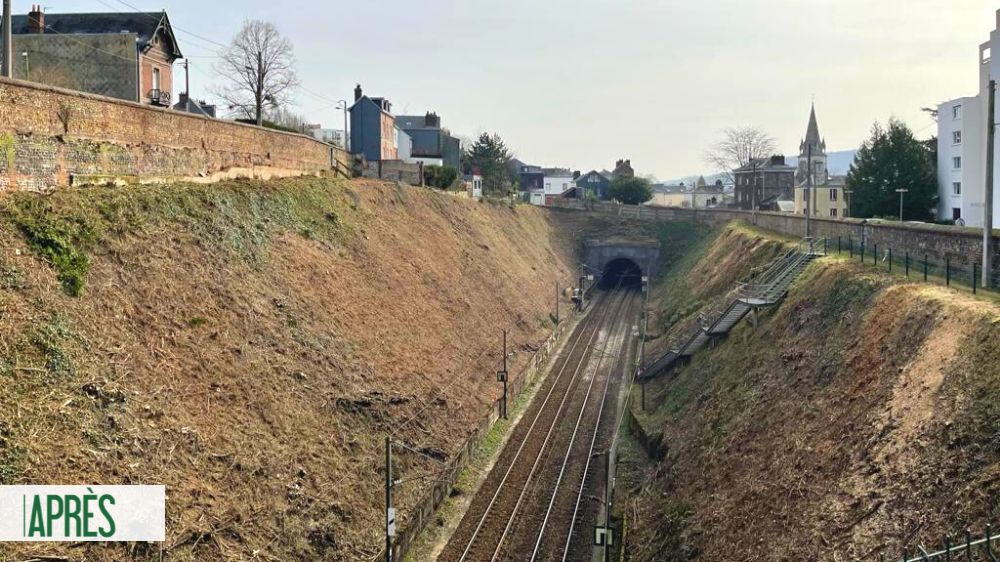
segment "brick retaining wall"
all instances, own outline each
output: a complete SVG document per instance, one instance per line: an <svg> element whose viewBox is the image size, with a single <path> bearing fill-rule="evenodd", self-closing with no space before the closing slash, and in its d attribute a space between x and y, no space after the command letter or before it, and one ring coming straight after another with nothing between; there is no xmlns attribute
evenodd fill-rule
<svg viewBox="0 0 1000 562"><path fill-rule="evenodd" d="M272 130L114 99L15 80L0 79L0 191L11 190L48 191L61 186L90 183L123 183L178 180L209 181L232 177L265 177L310 174L334 168L337 161L349 167L350 160L342 150L303 135Z"/></svg>

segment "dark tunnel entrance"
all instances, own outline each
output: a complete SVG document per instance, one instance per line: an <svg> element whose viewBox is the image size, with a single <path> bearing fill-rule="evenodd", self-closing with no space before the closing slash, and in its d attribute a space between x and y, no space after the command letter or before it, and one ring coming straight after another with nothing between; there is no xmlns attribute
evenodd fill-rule
<svg viewBox="0 0 1000 562"><path fill-rule="evenodd" d="M616 288L631 289L641 289L643 272L641 268L633 261L627 258L619 258L609 261L605 266L599 287L603 289L612 289Z"/></svg>

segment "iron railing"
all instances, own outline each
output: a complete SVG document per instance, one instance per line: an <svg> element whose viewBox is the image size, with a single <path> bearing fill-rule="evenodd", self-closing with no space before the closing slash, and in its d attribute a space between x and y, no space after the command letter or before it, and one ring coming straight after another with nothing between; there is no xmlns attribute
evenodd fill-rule
<svg viewBox="0 0 1000 562"><path fill-rule="evenodd" d="M150 100L150 104L167 107L171 105L172 97L170 91L158 89L153 89L148 92L147 96Z"/></svg>
<svg viewBox="0 0 1000 562"><path fill-rule="evenodd" d="M899 557L891 557L884 552L880 552L878 556L879 562L888 562L894 560L905 562L941 561L948 562L1000 562L1000 551L995 550L995 543L1000 540L1000 534L994 534L991 525L986 525L984 535L975 539L971 531L966 531L965 538L954 543L949 536L944 537L939 546L930 550L919 544L913 552L904 548Z"/></svg>

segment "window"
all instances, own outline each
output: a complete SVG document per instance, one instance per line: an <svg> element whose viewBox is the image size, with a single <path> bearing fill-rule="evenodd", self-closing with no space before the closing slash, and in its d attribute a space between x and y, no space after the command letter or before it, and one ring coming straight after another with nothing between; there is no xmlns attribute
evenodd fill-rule
<svg viewBox="0 0 1000 562"><path fill-rule="evenodd" d="M962 158L959 156L957 156L952 158L953 162L953 168L956 169L961 169L962 162Z"/></svg>
<svg viewBox="0 0 1000 562"><path fill-rule="evenodd" d="M831 188L829 191L829 195L830 201L837 201L838 199L838 190L835 188Z"/></svg>
<svg viewBox="0 0 1000 562"><path fill-rule="evenodd" d="M156 91L160 90L160 69L155 67L152 70L152 89Z"/></svg>
<svg viewBox="0 0 1000 562"><path fill-rule="evenodd" d="M962 132L960 131L953 131L953 144L961 144L962 140Z"/></svg>
<svg viewBox="0 0 1000 562"><path fill-rule="evenodd" d="M960 119L962 115L962 106L960 105L956 105L952 107L953 120L954 119Z"/></svg>
<svg viewBox="0 0 1000 562"><path fill-rule="evenodd" d="M831 208L830 211L830 216L832 217L836 217L838 216L838 212L836 208Z"/></svg>
<svg viewBox="0 0 1000 562"><path fill-rule="evenodd" d="M958 196L956 195L961 195L961 182L953 182L952 185L952 194Z"/></svg>
<svg viewBox="0 0 1000 562"><path fill-rule="evenodd" d="M545 182L545 188L549 189L550 187L551 189L551 183L549 182Z"/></svg>
<svg viewBox="0 0 1000 562"><path fill-rule="evenodd" d="M961 208L952 208L952 220L957 220L961 219Z"/></svg>

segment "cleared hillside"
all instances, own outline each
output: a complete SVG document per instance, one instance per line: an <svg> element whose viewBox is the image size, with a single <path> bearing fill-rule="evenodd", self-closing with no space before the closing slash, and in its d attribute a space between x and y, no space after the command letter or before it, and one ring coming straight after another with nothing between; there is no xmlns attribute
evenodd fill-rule
<svg viewBox="0 0 1000 562"><path fill-rule="evenodd" d="M636 413L647 437L661 444L666 456L632 475L639 484L627 506L629 560L744 560L748 561L876 559L879 548L895 558L905 546L938 544L946 534L962 535L968 526L978 530L1000 511L1000 310L990 301L873 272L855 262L826 257L812 264L778 309L764 314L756 329L745 321L714 348L702 351L673 377L651 383L646 394L653 411ZM660 299L659 308L670 318L672 305L717 302L737 273L764 262L779 244L769 236L738 225L723 231L686 255L688 287L674 290L677 299ZM745 258L725 258L735 250Z"/></svg>
<svg viewBox="0 0 1000 562"><path fill-rule="evenodd" d="M285 181L66 190L47 197L13 193L0 200L0 481L4 483L162 483L167 485L167 540L161 551L164 560L365 560L377 553L381 543L382 439L390 429L416 453L399 448L397 475L416 475L437 469L485 414L497 389L494 375L502 327L511 328L512 372L550 332L554 281L570 282L579 232L564 230L542 210L461 200L424 190L370 182L310 178ZM0 559L53 556L76 560L160 560L160 545L61 546L0 545ZM397 491L402 514L423 488L412 484Z"/></svg>

